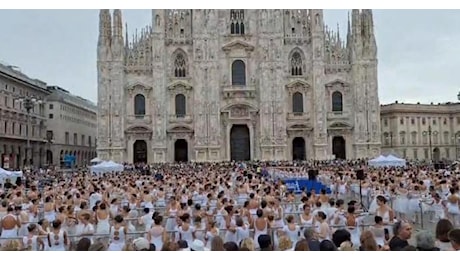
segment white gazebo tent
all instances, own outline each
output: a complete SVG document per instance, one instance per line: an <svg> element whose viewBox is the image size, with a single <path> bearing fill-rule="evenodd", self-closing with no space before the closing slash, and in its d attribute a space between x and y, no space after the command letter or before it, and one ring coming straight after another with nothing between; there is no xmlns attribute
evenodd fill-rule
<svg viewBox="0 0 460 260"><path fill-rule="evenodd" d="M403 167L406 166L406 160L404 159L402 159L390 154L386 157L388 162L391 166Z"/></svg>
<svg viewBox="0 0 460 260"><path fill-rule="evenodd" d="M0 168L0 183L3 185L7 179L9 179L11 183L15 183L18 177L24 178L23 177L23 172L21 171L9 171L2 168Z"/></svg>
<svg viewBox="0 0 460 260"><path fill-rule="evenodd" d="M105 161L93 166L91 166L91 173L94 174L98 174L114 172L120 172L124 170L124 166L121 164L116 163L112 161Z"/></svg>
<svg viewBox="0 0 460 260"><path fill-rule="evenodd" d="M96 165L104 161L100 159L96 157L97 158L93 158L90 162L90 165Z"/></svg>
<svg viewBox="0 0 460 260"><path fill-rule="evenodd" d="M386 161L387 158L385 156L381 155L377 157L368 161L368 165L374 167L385 167Z"/></svg>
<svg viewBox="0 0 460 260"><path fill-rule="evenodd" d="M104 162L102 160L96 157L97 158L94 158L89 162L93 163L97 163Z"/></svg>
<svg viewBox="0 0 460 260"><path fill-rule="evenodd" d="M391 155L385 156L381 155L378 157L368 161L368 165L372 167L404 167L406 164L406 160L402 159L399 158L393 155Z"/></svg>

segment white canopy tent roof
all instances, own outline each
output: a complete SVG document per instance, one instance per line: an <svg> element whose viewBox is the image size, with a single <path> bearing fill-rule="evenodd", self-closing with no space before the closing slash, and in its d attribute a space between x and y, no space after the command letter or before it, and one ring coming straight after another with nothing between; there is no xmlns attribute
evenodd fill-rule
<svg viewBox="0 0 460 260"><path fill-rule="evenodd" d="M93 163L97 163L104 162L102 160L96 157L97 158L94 158L89 162Z"/></svg>
<svg viewBox="0 0 460 260"><path fill-rule="evenodd" d="M100 163L91 167L91 173L99 174L104 173L116 172L120 172L124 170L124 166L121 164L116 163L112 161L104 161Z"/></svg>
<svg viewBox="0 0 460 260"><path fill-rule="evenodd" d="M368 165L374 167L404 167L406 164L406 160L402 159L390 154L391 155L385 156L381 155L376 158L373 159L368 161Z"/></svg>
<svg viewBox="0 0 460 260"><path fill-rule="evenodd" d="M11 182L11 183L15 183L18 177L23 177L23 172L21 171L9 171L2 168L0 168L0 183L3 185L8 178Z"/></svg>

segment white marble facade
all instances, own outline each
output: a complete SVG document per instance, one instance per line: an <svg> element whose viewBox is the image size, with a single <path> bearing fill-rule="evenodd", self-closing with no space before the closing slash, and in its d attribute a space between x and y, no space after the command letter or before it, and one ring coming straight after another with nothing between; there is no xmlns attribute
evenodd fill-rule
<svg viewBox="0 0 460 260"><path fill-rule="evenodd" d="M123 26L121 11L100 10L98 51L98 157L121 162L169 162L177 160L201 161L256 160L328 159L333 157L362 158L379 154L381 142L380 127L380 112L377 81L377 51L371 10L353 10L345 39L324 25L323 10L176 10L152 10L152 24L134 34L131 39Z"/></svg>

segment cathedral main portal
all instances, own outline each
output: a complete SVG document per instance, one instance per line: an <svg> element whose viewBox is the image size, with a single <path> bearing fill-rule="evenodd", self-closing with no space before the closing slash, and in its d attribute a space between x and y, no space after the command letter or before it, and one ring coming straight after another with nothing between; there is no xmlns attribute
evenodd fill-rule
<svg viewBox="0 0 460 260"><path fill-rule="evenodd" d="M249 128L245 125L233 125L231 129L230 136L230 152L232 161L248 161L251 159L250 148L250 137Z"/></svg>
<svg viewBox="0 0 460 260"><path fill-rule="evenodd" d="M143 140L138 140L132 145L134 146L133 149L134 153L133 154L134 158L133 159L133 163L147 163L147 143Z"/></svg>

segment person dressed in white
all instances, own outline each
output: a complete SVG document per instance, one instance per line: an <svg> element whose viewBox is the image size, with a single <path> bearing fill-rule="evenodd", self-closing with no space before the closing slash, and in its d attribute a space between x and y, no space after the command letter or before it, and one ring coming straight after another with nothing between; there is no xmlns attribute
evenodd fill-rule
<svg viewBox="0 0 460 260"><path fill-rule="evenodd" d="M47 240L50 252L51 251L66 251L66 247L70 244L69 243L66 231L62 230L61 227L61 221L59 220L55 220L52 224L53 229L52 232L48 233Z"/></svg>
<svg viewBox="0 0 460 260"><path fill-rule="evenodd" d="M19 218L14 214L14 209L12 206L8 206L6 215L2 217L1 222L2 231L0 237L4 239L8 238L17 237L17 234L18 230L21 226L21 222ZM0 239L0 243L2 242ZM4 240L2 241L6 241L8 240Z"/></svg>
<svg viewBox="0 0 460 260"><path fill-rule="evenodd" d="M295 223L293 215L288 215L286 218L287 225L284 226L282 230L282 231L291 241L294 246L300 238L300 227ZM305 207L306 203L304 206Z"/></svg>
<svg viewBox="0 0 460 260"><path fill-rule="evenodd" d="M93 236L95 232L94 226L89 222L91 217L89 213L85 212L80 215L80 223L77 227L76 234L82 238L83 237L87 237L92 243L93 241L92 235Z"/></svg>
<svg viewBox="0 0 460 260"><path fill-rule="evenodd" d="M254 236L255 248L259 250L260 246L258 242L258 239L260 235L267 235L269 226L268 222L264 217L263 210L261 209L257 209L256 213L257 217L253 224L254 228Z"/></svg>
<svg viewBox="0 0 460 260"><path fill-rule="evenodd" d="M451 188L450 191L451 194L447 197L447 205L446 203L447 212L449 220L453 223L454 226L458 226L460 223L459 219L460 211L459 207L460 199L457 193L459 191L455 188Z"/></svg>
<svg viewBox="0 0 460 260"><path fill-rule="evenodd" d="M216 225L216 222L211 222L208 226L208 230L206 233L205 238L206 242L206 246L207 248L211 248L211 243L214 237L219 236L219 230Z"/></svg>
<svg viewBox="0 0 460 260"><path fill-rule="evenodd" d="M155 245L156 251L160 251L162 249L164 241L166 241L167 237L167 235L165 231L165 228L161 225L163 220L163 217L158 214L154 214L154 221L153 225L147 234L147 239L150 243L151 244Z"/></svg>
<svg viewBox="0 0 460 260"><path fill-rule="evenodd" d="M181 216L180 215L181 222L182 220L182 225L178 227L178 235L179 235L178 239L187 241L188 244L191 244L195 239L195 229L194 227L190 225L189 220L190 222L190 215L187 213L186 213Z"/></svg>
<svg viewBox="0 0 460 260"><path fill-rule="evenodd" d="M125 245L126 239L127 229L125 225L124 224L124 220L122 216L121 215L117 215L114 219L114 225L109 228L110 237L109 248L108 246L108 251L122 251Z"/></svg>
<svg viewBox="0 0 460 260"><path fill-rule="evenodd" d="M146 207L142 210L144 211L144 215L143 216L139 218L139 224L144 226L144 230L146 233L146 237L147 239L147 234L150 229L152 228L153 220L153 215L154 211L149 208Z"/></svg>
<svg viewBox="0 0 460 260"><path fill-rule="evenodd" d="M42 239L38 237L38 229L36 225L32 223L30 224L29 224L27 228L29 232L27 236L23 237L22 242L22 246L25 250L30 251L38 251L44 248L43 240Z"/></svg>
<svg viewBox="0 0 460 260"><path fill-rule="evenodd" d="M331 230L328 223L327 224L326 218L327 218L325 213L321 211L319 211L316 216L316 219L319 224L316 229L317 235L318 233L318 238L320 242L324 240L330 240L331 236Z"/></svg>
<svg viewBox="0 0 460 260"><path fill-rule="evenodd" d="M96 218L97 222L96 233L99 234L109 234L110 226L109 220L110 212L107 208L107 207L105 203L101 203L96 211Z"/></svg>

